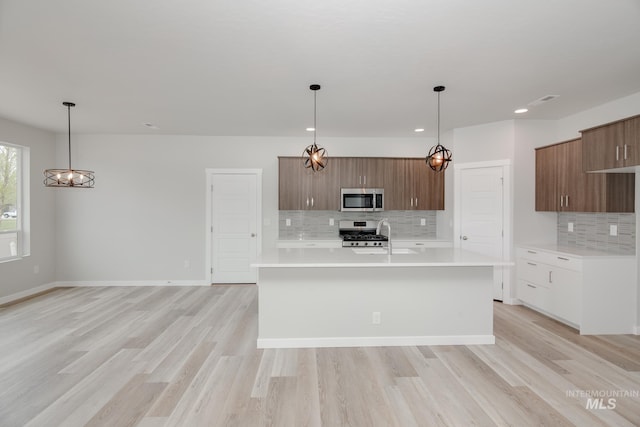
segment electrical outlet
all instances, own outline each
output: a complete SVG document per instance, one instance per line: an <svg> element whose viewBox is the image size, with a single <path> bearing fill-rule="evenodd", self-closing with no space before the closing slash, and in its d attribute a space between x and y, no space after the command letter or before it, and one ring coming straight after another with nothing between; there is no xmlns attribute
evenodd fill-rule
<svg viewBox="0 0 640 427"><path fill-rule="evenodd" d="M617 236L618 234L618 226L615 224L610 224L610 235L613 236Z"/></svg>
<svg viewBox="0 0 640 427"><path fill-rule="evenodd" d="M285 221L287 227L290 226L291 226L291 219L287 218Z"/></svg>
<svg viewBox="0 0 640 427"><path fill-rule="evenodd" d="M426 224L426 220L425 218L421 218L420 220L420 224L421 226L425 226Z"/></svg>
<svg viewBox="0 0 640 427"><path fill-rule="evenodd" d="M185 269L189 269L190 267L190 261L188 260L184 260L184 264L183 264Z"/></svg>
<svg viewBox="0 0 640 427"><path fill-rule="evenodd" d="M568 232L574 232L574 223L570 222L568 224Z"/></svg>
<svg viewBox="0 0 640 427"><path fill-rule="evenodd" d="M381 312L372 312L372 324L381 324Z"/></svg>
<svg viewBox="0 0 640 427"><path fill-rule="evenodd" d="M329 226L334 226L335 222L334 223L334 218L330 218L329 221Z"/></svg>
<svg viewBox="0 0 640 427"><path fill-rule="evenodd" d="M40 269L39 265L34 265L33 268L33 273L35 274L39 274L40 270Z"/></svg>

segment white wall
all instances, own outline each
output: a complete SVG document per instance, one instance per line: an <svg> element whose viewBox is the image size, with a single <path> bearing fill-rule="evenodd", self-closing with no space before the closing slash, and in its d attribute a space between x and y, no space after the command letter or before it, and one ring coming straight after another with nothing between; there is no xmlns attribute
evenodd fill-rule
<svg viewBox="0 0 640 427"><path fill-rule="evenodd" d="M501 159L512 159L514 150L514 126L513 121L509 120L456 129L454 131L454 140L456 151L456 161L458 164L463 163L471 163L496 160Z"/></svg>
<svg viewBox="0 0 640 427"><path fill-rule="evenodd" d="M30 290L50 285L55 281L56 271L53 254L55 247L55 189L45 188L42 184L43 179L42 170L60 165L52 164L55 148L55 138L53 134L18 123L0 118L0 141L18 145L30 147L30 172L31 216L30 226L31 230L31 255L21 259L0 263L0 301L9 295L17 295L24 294Z"/></svg>
<svg viewBox="0 0 640 427"><path fill-rule="evenodd" d="M205 279L205 169L210 168L263 168L263 217L271 226L263 225L263 247L273 247L277 238L278 211L277 200L277 156L298 156L310 142L309 138L114 135L79 135L74 138L74 167L95 170L96 182L94 190L60 192L56 227L59 232L56 246L67 249L57 252L58 280L65 282L126 281L201 281ZM322 138L317 143L327 149L330 156L425 156L434 139L412 138ZM66 154L66 135L58 137L58 155L61 160ZM189 268L184 267L184 261L189 261Z"/></svg>
<svg viewBox="0 0 640 427"><path fill-rule="evenodd" d="M557 121L557 132L556 136L559 141L572 139L580 136L579 131L585 129L632 116L640 114L640 91L638 93L609 102L587 110L580 112Z"/></svg>

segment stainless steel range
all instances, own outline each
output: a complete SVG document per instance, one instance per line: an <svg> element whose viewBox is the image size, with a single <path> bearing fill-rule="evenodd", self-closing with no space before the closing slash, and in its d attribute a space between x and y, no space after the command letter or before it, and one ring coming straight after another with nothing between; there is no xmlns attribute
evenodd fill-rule
<svg viewBox="0 0 640 427"><path fill-rule="evenodd" d="M387 247L388 245L388 240L387 236L376 234L377 221L349 221L341 220L339 223L339 233L343 240L342 247L349 247L364 246Z"/></svg>

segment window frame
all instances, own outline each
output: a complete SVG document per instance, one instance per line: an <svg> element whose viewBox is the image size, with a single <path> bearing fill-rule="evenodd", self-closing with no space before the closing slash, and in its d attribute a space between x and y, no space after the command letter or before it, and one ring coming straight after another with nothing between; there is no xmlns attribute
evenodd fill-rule
<svg viewBox="0 0 640 427"><path fill-rule="evenodd" d="M10 143L5 141L0 141L0 145L12 148L17 150L16 169L16 210L17 214L16 221L16 229L9 231L0 231L0 235L14 233L16 234L16 254L0 258L0 263L8 262L21 259L30 255L30 151L29 147Z"/></svg>

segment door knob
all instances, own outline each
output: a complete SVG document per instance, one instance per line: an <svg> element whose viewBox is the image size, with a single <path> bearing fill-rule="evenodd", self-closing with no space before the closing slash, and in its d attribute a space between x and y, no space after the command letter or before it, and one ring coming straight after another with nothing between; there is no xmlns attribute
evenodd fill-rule
<svg viewBox="0 0 640 427"><path fill-rule="evenodd" d="M256 234L255 233L251 233L251 237L256 237Z"/></svg>
<svg viewBox="0 0 640 427"><path fill-rule="evenodd" d="M463 239L461 240L468 240L468 238L469 237L465 236L460 237Z"/></svg>

